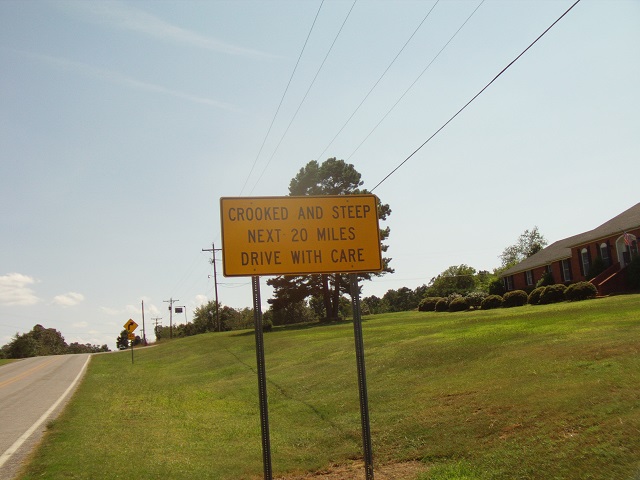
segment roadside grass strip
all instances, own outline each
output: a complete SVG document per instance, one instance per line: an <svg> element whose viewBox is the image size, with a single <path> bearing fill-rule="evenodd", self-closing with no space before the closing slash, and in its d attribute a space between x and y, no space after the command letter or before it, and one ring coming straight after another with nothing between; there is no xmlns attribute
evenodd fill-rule
<svg viewBox="0 0 640 480"><path fill-rule="evenodd" d="M364 317L364 337L374 459L376 466L419 460L427 469L410 480L461 479L634 479L640 472L640 294L569 303L456 313L408 312ZM136 351L133 366L128 352L94 356L83 382L66 411L50 428L37 454L23 473L21 479L203 479L230 480L263 478L254 337L252 330L197 335ZM274 477L293 477L362 459L358 394L352 324L347 322L279 327L264 336Z"/></svg>

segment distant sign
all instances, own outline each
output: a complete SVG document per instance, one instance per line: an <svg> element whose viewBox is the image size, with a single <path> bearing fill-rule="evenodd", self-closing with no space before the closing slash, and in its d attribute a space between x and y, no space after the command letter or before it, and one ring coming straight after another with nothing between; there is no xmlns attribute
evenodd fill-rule
<svg viewBox="0 0 640 480"><path fill-rule="evenodd" d="M128 333L127 336L128 334L128 339L131 340L135 340L135 336L136 337L134 333Z"/></svg>
<svg viewBox="0 0 640 480"><path fill-rule="evenodd" d="M137 329L138 325L134 320L130 319L122 326L131 334L133 332Z"/></svg>
<svg viewBox="0 0 640 480"><path fill-rule="evenodd" d="M228 197L220 199L222 232L222 251L224 276L233 276L372 272L382 270L382 263L377 212L377 198L373 195L343 195L339 196L271 197Z"/></svg>

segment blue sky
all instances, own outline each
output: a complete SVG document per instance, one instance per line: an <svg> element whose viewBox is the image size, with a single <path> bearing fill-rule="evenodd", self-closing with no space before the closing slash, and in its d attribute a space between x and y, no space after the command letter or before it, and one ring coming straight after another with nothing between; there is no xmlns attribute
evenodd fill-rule
<svg viewBox="0 0 640 480"><path fill-rule="evenodd" d="M220 244L219 197L287 195L289 180L309 161L336 157L353 163L371 189L438 129L571 5L570 1L371 1L290 1L135 2L5 1L0 3L0 201L0 345L37 323L60 330L67 341L115 345L115 339L128 317L140 323L142 299L148 326L153 316L169 322L166 299L179 299L191 318L194 307L213 297L212 269L204 248ZM499 253L535 224L550 242L593 228L638 202L640 2L629 0L584 0L436 137L374 191L391 208L389 253L396 272L364 285L364 295L383 295L388 289L422 285L449 266L463 264L487 271L499 266ZM219 277L220 302L237 308L251 305L250 280ZM274 117L317 12L318 17L278 114ZM263 281L263 300L271 295Z"/></svg>

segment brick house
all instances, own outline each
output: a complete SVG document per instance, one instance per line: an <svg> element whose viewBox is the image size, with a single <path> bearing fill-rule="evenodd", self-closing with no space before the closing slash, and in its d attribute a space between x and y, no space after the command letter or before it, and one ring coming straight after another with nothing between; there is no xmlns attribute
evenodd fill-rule
<svg viewBox="0 0 640 480"><path fill-rule="evenodd" d="M551 272L555 283L569 284L588 280L590 269L597 264L599 269L604 268L602 272L590 280L597 288L600 296L627 290L625 269L638 254L638 239L640 235L640 203L639 203L594 229L556 242L501 273L506 291L519 290L531 291L546 272Z"/></svg>

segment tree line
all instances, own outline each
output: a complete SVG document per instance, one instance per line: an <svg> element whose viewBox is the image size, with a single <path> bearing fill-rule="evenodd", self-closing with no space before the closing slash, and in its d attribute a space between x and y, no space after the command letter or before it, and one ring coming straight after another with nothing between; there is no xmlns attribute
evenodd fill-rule
<svg viewBox="0 0 640 480"><path fill-rule="evenodd" d="M46 328L40 324L36 324L31 331L23 334L17 333L10 342L0 348L0 358L7 359L15 359L41 356L86 353L91 353L106 352L110 351L106 344L100 346L75 342L67 344L61 333L53 328Z"/></svg>

